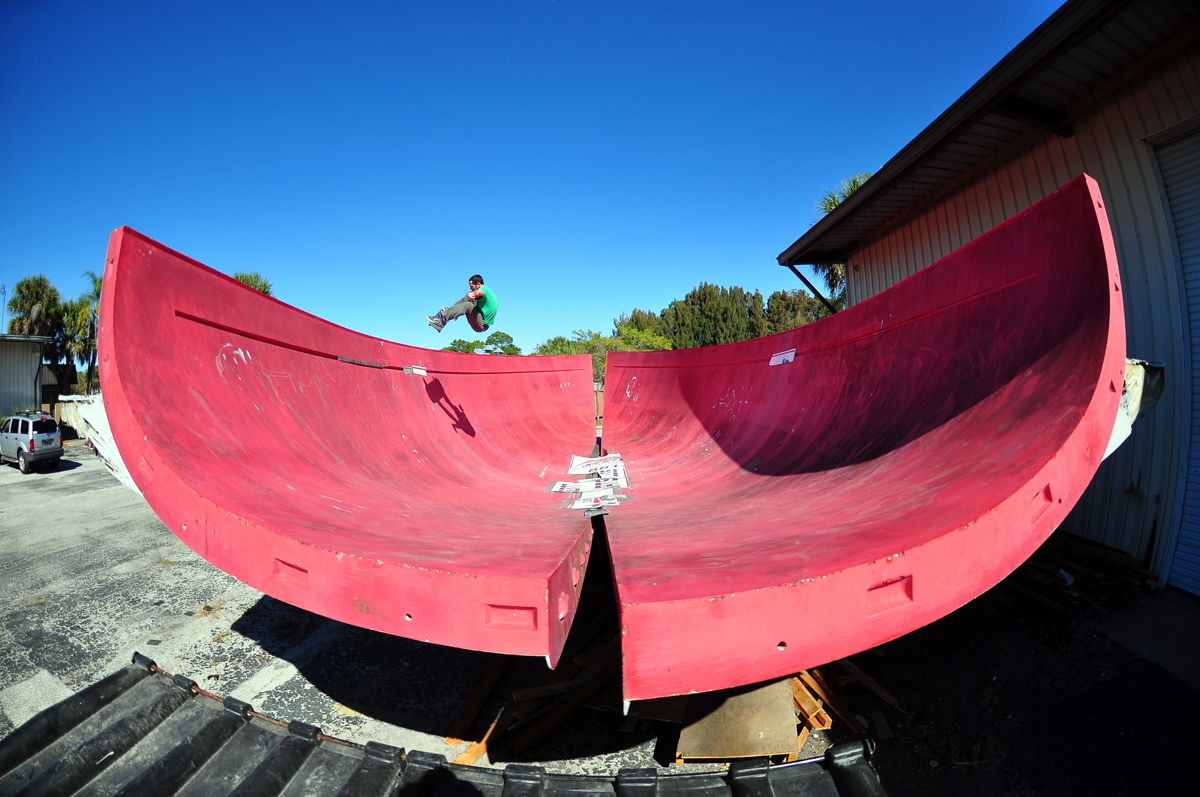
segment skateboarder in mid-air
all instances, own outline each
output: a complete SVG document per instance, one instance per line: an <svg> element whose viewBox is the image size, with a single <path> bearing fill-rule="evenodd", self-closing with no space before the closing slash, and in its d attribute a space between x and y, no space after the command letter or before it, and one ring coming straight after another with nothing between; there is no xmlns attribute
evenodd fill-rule
<svg viewBox="0 0 1200 797"><path fill-rule="evenodd" d="M465 315L471 327L477 332L484 332L493 324L498 304L494 293L485 285L482 277L477 274L469 278L470 291L456 303L449 307L443 307L436 315L426 317L430 326L440 333L447 322Z"/></svg>

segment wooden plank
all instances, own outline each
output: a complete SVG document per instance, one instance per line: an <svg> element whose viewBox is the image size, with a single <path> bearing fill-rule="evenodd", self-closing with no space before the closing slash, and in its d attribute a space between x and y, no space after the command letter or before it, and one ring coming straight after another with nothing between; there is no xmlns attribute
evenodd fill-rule
<svg viewBox="0 0 1200 797"><path fill-rule="evenodd" d="M572 662L577 665L583 667L607 657L610 655L620 653L620 647L621 637L618 632L605 644L591 650L586 651L572 658Z"/></svg>
<svg viewBox="0 0 1200 797"><path fill-rule="evenodd" d="M802 751L805 744L811 735L811 730L805 725L800 727L797 739L797 752Z"/></svg>
<svg viewBox="0 0 1200 797"><path fill-rule="evenodd" d="M862 733L865 729L853 715L842 712L837 703L830 699L830 690L823 679L818 680L819 670L803 671L797 675L804 684L828 706L844 722L856 733Z"/></svg>
<svg viewBox="0 0 1200 797"><path fill-rule="evenodd" d="M624 707L622 685L619 680L600 692L585 704L585 706L601 712L641 717L632 706L627 713Z"/></svg>
<svg viewBox="0 0 1200 797"><path fill-rule="evenodd" d="M473 765L487 752L489 743L500 736L512 721L512 716L505 711L489 728L480 741L472 743L467 749L455 759L453 763L465 765Z"/></svg>
<svg viewBox="0 0 1200 797"><path fill-rule="evenodd" d="M1061 604L1013 581L1005 581L1000 584L1001 588L1012 591L1022 596L1044 605L1052 609L1061 614L1067 614L1067 608Z"/></svg>
<svg viewBox="0 0 1200 797"><path fill-rule="evenodd" d="M587 645L616 615L615 606L608 609L590 625L584 628L577 639L573 634L568 640L567 646L557 668L545 674L534 686L539 687L568 682L576 678L584 668L574 662L574 658L584 652ZM543 705L545 698L515 702L510 706L515 718L526 718L538 710Z"/></svg>
<svg viewBox="0 0 1200 797"><path fill-rule="evenodd" d="M618 659L607 665L607 669L568 697L550 713L540 719L531 727L519 735L513 742L513 749L517 752L523 752L560 724L568 715L583 704L611 681L620 676L621 667Z"/></svg>
<svg viewBox="0 0 1200 797"><path fill-rule="evenodd" d="M849 673L857 678L858 682L882 699L890 706L899 711L903 711L897 700L874 679L847 659L841 659L836 663Z"/></svg>
<svg viewBox="0 0 1200 797"><path fill-rule="evenodd" d="M882 711L878 709L871 710L871 717L875 725L879 740L886 740L894 738L894 734L884 716Z"/></svg>
<svg viewBox="0 0 1200 797"><path fill-rule="evenodd" d="M574 630L569 637L557 669L547 673L539 680L538 685L572 680L582 669L570 660L579 655L596 634L616 616L616 606L611 606L587 626ZM543 701L539 700L507 705L481 740L473 744L455 759L454 763L472 765L486 753L520 717L527 717L536 711Z"/></svg>
<svg viewBox="0 0 1200 797"><path fill-rule="evenodd" d="M810 672L811 678L818 684L822 691L821 699L827 704L831 703L833 698L837 697L838 693L833 689L829 685L822 670L818 668L813 668Z"/></svg>
<svg viewBox="0 0 1200 797"><path fill-rule="evenodd" d="M445 740L448 745L456 747L463 739L480 712L508 664L510 656L502 653L494 657L490 666L483 676Z"/></svg>
<svg viewBox="0 0 1200 797"><path fill-rule="evenodd" d="M802 712L805 717L811 716L822 708L820 700L813 696L800 679L794 676L791 680L791 686L793 695L793 699L797 708Z"/></svg>
<svg viewBox="0 0 1200 797"><path fill-rule="evenodd" d="M794 676L791 681L794 703L804 719L805 726L812 729L829 730L832 726L832 721L828 713L824 709L822 702L814 697L799 678Z"/></svg>
<svg viewBox="0 0 1200 797"><path fill-rule="evenodd" d="M688 696L688 719L680 734L676 756L683 759L714 758L718 759L786 755L797 750L797 726L789 677L764 685L757 685Z"/></svg>

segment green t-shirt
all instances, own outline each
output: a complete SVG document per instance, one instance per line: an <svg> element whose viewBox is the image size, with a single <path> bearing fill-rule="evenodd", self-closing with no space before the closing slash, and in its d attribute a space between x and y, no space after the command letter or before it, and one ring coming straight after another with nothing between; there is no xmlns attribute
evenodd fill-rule
<svg viewBox="0 0 1200 797"><path fill-rule="evenodd" d="M485 285L480 286L478 290L484 294L477 301L477 306L480 311L484 323L490 327L494 322L496 312L498 305L497 299L489 287Z"/></svg>

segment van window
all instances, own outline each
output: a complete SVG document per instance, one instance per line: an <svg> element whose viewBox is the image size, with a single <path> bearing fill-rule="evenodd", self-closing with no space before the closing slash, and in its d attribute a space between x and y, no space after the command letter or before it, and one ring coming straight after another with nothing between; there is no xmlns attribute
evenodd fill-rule
<svg viewBox="0 0 1200 797"><path fill-rule="evenodd" d="M26 420L20 420L20 434L29 434L29 422Z"/></svg>
<svg viewBox="0 0 1200 797"><path fill-rule="evenodd" d="M5 420L2 427L0 427L0 434L8 433L11 420Z"/></svg>
<svg viewBox="0 0 1200 797"><path fill-rule="evenodd" d="M57 425L53 419L45 418L33 421L33 434L45 434L57 431Z"/></svg>

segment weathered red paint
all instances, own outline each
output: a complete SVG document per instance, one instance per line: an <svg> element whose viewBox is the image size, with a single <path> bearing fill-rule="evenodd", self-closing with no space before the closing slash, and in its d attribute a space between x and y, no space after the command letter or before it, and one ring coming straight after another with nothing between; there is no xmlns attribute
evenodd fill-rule
<svg viewBox="0 0 1200 797"><path fill-rule="evenodd" d="M1111 434L1123 384L1125 349L1124 317L1114 245L1098 186L1086 175L895 287L826 320L769 338L709 348L650 354L608 354L604 447L625 457L635 498L615 509L607 523L623 626L624 697L636 699L721 688L778 677L875 646L943 616L991 587L1020 564L1063 519L1094 475ZM795 347L791 364L768 365L773 354Z"/></svg>
<svg viewBox="0 0 1200 797"><path fill-rule="evenodd" d="M608 365L604 445L625 458L636 497L613 510L608 526L623 629L624 696L639 699L757 682L861 651L939 618L987 589L1020 564L1065 516L1095 473L1113 426L1124 377L1125 331L1115 250L1097 185L1085 176L892 289L829 319L770 338L725 346L654 354L612 353ZM275 597L345 622L458 647L558 658L574 612L591 542L588 524L543 487L564 475L570 454L588 452L593 433L590 358L483 357L428 351L359 335L272 300L124 227L112 234L104 283L99 344L106 410L122 456L149 502L171 530L210 562ZM793 362L771 366L772 355L795 348ZM426 378L398 370L413 364L428 367Z"/></svg>
<svg viewBox="0 0 1200 797"><path fill-rule="evenodd" d="M360 335L270 299L125 227L111 236L103 286L99 343L104 402L121 456L152 507L172 531L204 558L251 586L290 603L354 625L458 647L557 658L572 619L591 542L591 524L543 488L565 474L571 454L588 454L595 441L591 357L488 357L423 350ZM400 370L409 364L427 367L425 377ZM337 357L387 366L383 368L341 361Z"/></svg>

